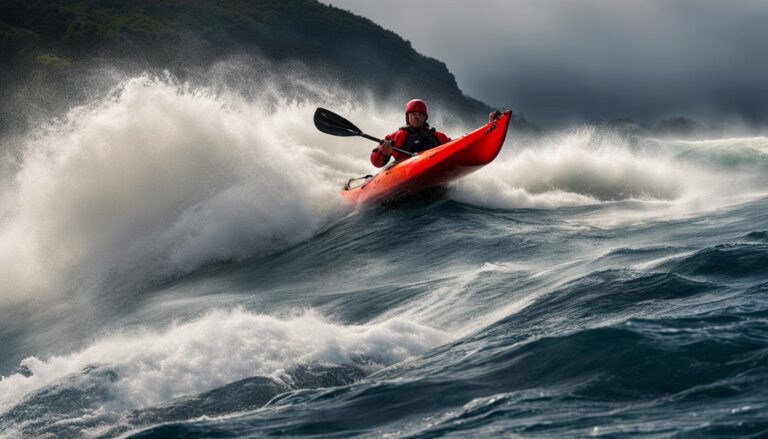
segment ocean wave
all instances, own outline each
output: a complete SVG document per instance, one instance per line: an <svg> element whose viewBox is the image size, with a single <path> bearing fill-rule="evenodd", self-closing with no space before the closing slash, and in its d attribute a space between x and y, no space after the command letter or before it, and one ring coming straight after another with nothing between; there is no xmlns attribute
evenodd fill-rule
<svg viewBox="0 0 768 439"><path fill-rule="evenodd" d="M264 377L288 389L303 384L312 387L331 383L334 378L320 379L317 372L311 377L311 366L350 366L369 373L423 352L446 341L446 335L427 327L397 319L367 325L345 326L329 322L311 312L285 319L250 313L241 309L215 311L190 322L179 323L160 331L142 329L108 336L78 352L42 359L31 357L23 360L18 373L0 379L0 421L8 428L24 423L28 416L19 416L13 411L32 412L47 425L65 418L79 429L112 426L137 409L152 407L184 395L194 395L251 377ZM159 414L160 409L144 413L145 417Z"/></svg>
<svg viewBox="0 0 768 439"><path fill-rule="evenodd" d="M14 184L3 189L5 214L0 217L0 275L4 280L0 297L21 297L33 292L66 290L71 285L84 286L110 277L128 285L190 272L206 264L265 254L310 237L342 209L326 161L307 145L321 135L308 126L313 108L284 102L286 112L273 113L258 102L250 102L236 96L218 96L208 90L177 83L172 79L145 75L126 80L108 98L72 110L65 119L42 128L28 139Z"/></svg>
<svg viewBox="0 0 768 439"><path fill-rule="evenodd" d="M497 161L481 171L455 184L453 197L459 201L494 208L551 208L592 205L608 202L627 201L674 202L689 211L727 204L732 197L761 191L764 186L764 171L768 161L765 149L768 145L766 138L718 140L707 142L679 142L627 137L616 134L609 135L596 128L581 128L544 137L535 141L528 139L516 140L511 132L503 153Z"/></svg>
<svg viewBox="0 0 768 439"><path fill-rule="evenodd" d="M764 277L768 275L765 269L768 265L768 245L760 243L749 244L745 243L723 244L703 249L691 255L666 262L660 267L679 274L710 277L722 279L744 279L752 277Z"/></svg>
<svg viewBox="0 0 768 439"><path fill-rule="evenodd" d="M378 435L427 436L450 434L486 437L527 433L548 437L575 435L613 436L620 433L668 433L672 431L719 431L731 434L762 431L768 426L760 415L763 404L754 389L760 386L765 373L764 327L747 316L702 315L682 318L631 319L617 324L536 338L522 343L501 343L486 338L484 349L472 350L471 355L455 355L449 363L442 355L376 374L374 382L365 381L332 389L285 393L260 409L229 418L224 422L201 420L154 427L135 435L145 439L181 432L199 436L278 433L299 436L319 435L340 424L347 431ZM695 407L700 417L674 417L672 425L668 414L678 407ZM462 349L460 341L449 350ZM472 367L457 367L471 361ZM398 402L380 405L381 400Z"/></svg>

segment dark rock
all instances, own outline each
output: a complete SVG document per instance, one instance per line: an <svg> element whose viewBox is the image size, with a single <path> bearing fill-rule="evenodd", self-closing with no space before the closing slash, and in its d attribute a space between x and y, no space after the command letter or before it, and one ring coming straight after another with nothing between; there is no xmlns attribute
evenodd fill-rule
<svg viewBox="0 0 768 439"><path fill-rule="evenodd" d="M706 126L696 121L678 116L679 117L674 117L658 122L653 129L653 133L660 136L691 136L699 134L705 134L707 130Z"/></svg>

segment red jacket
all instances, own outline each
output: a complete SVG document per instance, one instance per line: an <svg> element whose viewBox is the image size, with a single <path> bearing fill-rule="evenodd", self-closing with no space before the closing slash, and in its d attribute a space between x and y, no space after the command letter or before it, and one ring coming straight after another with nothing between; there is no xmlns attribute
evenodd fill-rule
<svg viewBox="0 0 768 439"><path fill-rule="evenodd" d="M424 127L418 130L408 127L402 127L397 131L386 136L385 139L392 141L395 147L411 152L420 152L448 142L452 140L443 133L435 130L425 123ZM390 155L384 155L378 147L372 151L370 159L372 164L377 167L383 167L390 159ZM392 152L396 162L407 158L410 156L394 151Z"/></svg>

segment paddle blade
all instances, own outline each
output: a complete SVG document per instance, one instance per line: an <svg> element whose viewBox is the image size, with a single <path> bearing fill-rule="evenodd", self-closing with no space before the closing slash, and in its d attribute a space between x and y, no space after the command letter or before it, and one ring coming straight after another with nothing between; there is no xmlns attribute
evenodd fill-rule
<svg viewBox="0 0 768 439"><path fill-rule="evenodd" d="M326 109L318 108L317 109L314 115L314 123L318 130L327 134L338 136L354 136L361 135L362 131L353 124L344 118Z"/></svg>

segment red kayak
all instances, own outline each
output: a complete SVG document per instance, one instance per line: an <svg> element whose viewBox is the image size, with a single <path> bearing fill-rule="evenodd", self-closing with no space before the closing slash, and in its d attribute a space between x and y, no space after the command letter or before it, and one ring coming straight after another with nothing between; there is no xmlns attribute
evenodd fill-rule
<svg viewBox="0 0 768 439"><path fill-rule="evenodd" d="M375 176L370 176L350 180L340 192L347 202L356 204L382 202L414 194L430 188L443 185L473 172L494 160L500 151L506 136L511 116L511 111L507 111L493 121L480 128L457 139L390 165ZM354 185L355 181L363 184Z"/></svg>

